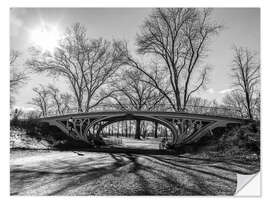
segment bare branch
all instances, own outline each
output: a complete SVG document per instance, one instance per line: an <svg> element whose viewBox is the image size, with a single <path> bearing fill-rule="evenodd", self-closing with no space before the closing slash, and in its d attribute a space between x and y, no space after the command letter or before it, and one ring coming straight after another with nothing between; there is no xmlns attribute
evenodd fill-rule
<svg viewBox="0 0 270 203"><path fill-rule="evenodd" d="M153 11L149 18L147 18L141 30L141 32L137 37L138 53L145 54L152 54L162 60L167 69L169 76L169 82L174 94L173 100L164 95L169 101L174 109L178 110L184 110L191 94L199 90L204 84L205 80L203 79L199 85L194 87L193 76L199 69L198 63L205 54L206 46L209 38L218 33L222 26L210 22L211 9L171 8L161 8ZM151 76L145 71L141 70L149 77L161 93L162 92ZM129 57L130 65L140 69Z"/></svg>
<svg viewBox="0 0 270 203"><path fill-rule="evenodd" d="M87 35L87 31L85 27L78 23L77 23L67 29L64 39L60 43L54 54L46 54L36 51L32 58L27 63L30 68L37 72L45 72L56 77L60 76L66 79L70 86L73 94L76 99L78 111L88 111L91 107L96 106L96 103L93 104L95 96L103 86L110 82L111 79L122 62L121 57L121 53L118 49L117 42L111 42L101 39L88 39Z"/></svg>

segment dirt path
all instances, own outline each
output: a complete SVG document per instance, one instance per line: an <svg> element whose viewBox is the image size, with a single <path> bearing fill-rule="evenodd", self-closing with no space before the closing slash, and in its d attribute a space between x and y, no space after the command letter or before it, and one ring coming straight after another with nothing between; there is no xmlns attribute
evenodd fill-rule
<svg viewBox="0 0 270 203"><path fill-rule="evenodd" d="M192 157L187 155L183 156L169 155L147 155L116 153L74 152L49 151L45 152L25 151L22 153L15 151L11 152L10 169L11 195L230 195L234 194L236 187L236 172L245 174L254 172L255 169L248 167L242 163L232 163L216 162Z"/></svg>

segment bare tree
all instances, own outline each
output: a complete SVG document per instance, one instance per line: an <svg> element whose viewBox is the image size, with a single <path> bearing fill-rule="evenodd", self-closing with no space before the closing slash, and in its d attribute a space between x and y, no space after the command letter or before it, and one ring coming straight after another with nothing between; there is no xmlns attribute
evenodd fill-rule
<svg viewBox="0 0 270 203"><path fill-rule="evenodd" d="M210 22L211 9L172 8L161 8L159 9L155 9L151 15L146 20L142 27L141 33L137 37L138 52L141 54L151 54L160 59L163 65L165 66L169 76L169 81L173 93L173 97L171 97L165 93L158 83L155 82L151 74L144 69L137 61L128 54L126 54L127 64L137 68L143 72L152 80L151 84L160 91L168 101L174 110L178 111L185 110L189 99L198 90L206 84L209 68L205 67L199 66L199 62L206 53L207 42L211 36L218 33L222 26Z"/></svg>
<svg viewBox="0 0 270 203"><path fill-rule="evenodd" d="M96 95L99 94L100 89L105 86L111 80L113 75L118 68L121 62L121 53L115 48L119 47L114 45L118 43L116 42L111 43L100 38L101 39L88 40L86 28L79 23L77 23L67 29L64 39L60 43L58 47L53 54L49 53L42 53L36 50L31 60L29 60L27 64L33 69L38 72L46 72L55 76L61 76L65 78L70 86L77 103L78 111L88 111L99 104L105 99L111 95L106 94L102 94L102 96L97 98Z"/></svg>
<svg viewBox="0 0 270 203"><path fill-rule="evenodd" d="M232 109L240 115L240 117L244 118L246 113L246 110L244 104L245 103L245 99L243 95L240 91L236 90L233 90L233 91L227 94L223 99L223 104L227 107Z"/></svg>
<svg viewBox="0 0 270 203"><path fill-rule="evenodd" d="M255 105L256 97L258 97L259 90L260 72L259 74L260 66L260 65L257 58L257 55L246 48L240 47L241 48L234 47L234 53L233 64L232 70L233 74L232 76L234 80L233 85L239 92L239 94L242 94L244 98L243 102L242 106L243 105L246 111L249 118L253 120L253 109Z"/></svg>
<svg viewBox="0 0 270 203"><path fill-rule="evenodd" d="M34 110L30 111L28 111L24 113L24 118L30 120L31 120L34 119L32 120L40 118L40 116L39 112L38 112Z"/></svg>
<svg viewBox="0 0 270 203"><path fill-rule="evenodd" d="M48 90L48 94L51 96L53 101L52 102L54 107L55 105L57 114L61 114L62 112L62 110L61 106L62 106L60 99L61 99L60 94L60 93L59 89L53 86L54 85L49 85L47 89Z"/></svg>
<svg viewBox="0 0 270 203"><path fill-rule="evenodd" d="M151 110L157 107L160 102L164 99L164 96L151 85L145 81L149 79L140 71L135 69L133 70L127 70L122 72L120 78L113 84L114 92L111 96L124 110L134 110L138 111L145 110Z"/></svg>
<svg viewBox="0 0 270 203"><path fill-rule="evenodd" d="M261 99L260 91L256 97L255 97L254 101L254 105L253 109L254 107L253 113L254 111L254 118L258 120L260 119L261 102L261 101L260 97Z"/></svg>
<svg viewBox="0 0 270 203"><path fill-rule="evenodd" d="M18 58L20 57L20 53L19 52L15 50L11 50L10 55L10 94L11 96L10 101L11 105L13 105L15 101L14 97L14 93L16 93L19 87L24 84L27 78L26 73L22 71L19 71L16 63L17 63Z"/></svg>
<svg viewBox="0 0 270 203"><path fill-rule="evenodd" d="M52 105L55 109L56 114L62 115L60 114L68 113L68 112L71 108L72 96L68 93L61 93L60 90L52 85L48 85L47 89L52 101Z"/></svg>
<svg viewBox="0 0 270 203"><path fill-rule="evenodd" d="M18 108L14 109L15 110L11 111L11 119L13 123L15 120L15 122L19 120L20 118L24 113L22 109L16 109Z"/></svg>
<svg viewBox="0 0 270 203"><path fill-rule="evenodd" d="M60 96L62 107L61 113L64 114L70 112L72 104L72 95L68 93L62 93Z"/></svg>
<svg viewBox="0 0 270 203"><path fill-rule="evenodd" d="M51 106L50 102L49 104L50 96L49 91L44 86L40 85L40 87L33 88L33 90L36 96L34 97L30 103L36 106L40 109L42 116L44 116L44 117L48 115L49 109Z"/></svg>
<svg viewBox="0 0 270 203"><path fill-rule="evenodd" d="M212 107L211 106L211 102L209 100L199 97L190 97L190 98L186 107L187 108L189 112L196 113L206 113L207 110L210 110L208 108Z"/></svg>
<svg viewBox="0 0 270 203"><path fill-rule="evenodd" d="M155 109L164 98L164 95L158 91L151 85L147 82L148 78L139 70L134 69L132 70L126 70L122 72L121 76L118 81L114 84L115 92L111 97L115 100L120 107L125 110L134 110L138 111L145 110L150 110ZM135 138L139 139L140 137L141 131L140 127L141 123L140 119L136 119L136 131Z"/></svg>

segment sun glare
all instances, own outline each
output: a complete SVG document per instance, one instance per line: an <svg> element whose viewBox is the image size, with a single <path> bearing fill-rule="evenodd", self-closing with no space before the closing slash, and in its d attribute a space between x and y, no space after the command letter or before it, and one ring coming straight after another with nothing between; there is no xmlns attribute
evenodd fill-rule
<svg viewBox="0 0 270 203"><path fill-rule="evenodd" d="M41 26L36 28L31 31L31 39L33 43L42 49L42 51L46 51L53 52L57 45L60 38L59 32L56 26L51 26L45 25L47 26Z"/></svg>

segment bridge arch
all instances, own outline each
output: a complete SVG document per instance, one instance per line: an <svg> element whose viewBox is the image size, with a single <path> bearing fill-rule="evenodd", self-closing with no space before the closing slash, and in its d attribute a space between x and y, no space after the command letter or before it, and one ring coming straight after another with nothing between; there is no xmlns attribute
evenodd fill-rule
<svg viewBox="0 0 270 203"><path fill-rule="evenodd" d="M96 124L101 121L106 121L109 125L108 121L112 120L117 119L117 121L128 120L133 120L137 118L144 120L151 121L155 121L159 123L168 128L172 133L174 146L180 146L184 144L192 143L197 141L208 132L218 127L226 127L226 125L230 123L235 124L240 124L250 122L250 120L244 119L235 118L200 114L196 114L180 112L159 112L137 111L116 111L104 112L92 112L84 113L68 114L60 116L55 116L43 118L39 119L40 122L47 122L51 125L55 125L56 126L69 136L73 137L73 138L82 140L85 142L89 143L88 136L88 132L92 126ZM74 133L69 133L72 131Z"/></svg>
<svg viewBox="0 0 270 203"><path fill-rule="evenodd" d="M130 120L134 120L138 119L148 121L156 122L166 127L171 131L172 135L173 138L172 143L175 143L177 139L178 133L177 129L168 121L164 119L156 117L143 115L130 114L127 114L123 115L109 116L102 118L98 119L90 123L86 128L84 132L84 137L86 137L89 130L92 127L96 124L103 121L107 121L107 122L99 127L97 134L98 137L99 135L102 130L102 129L111 124L114 123L122 121Z"/></svg>

